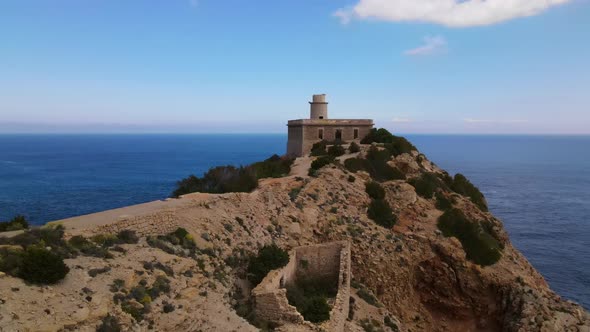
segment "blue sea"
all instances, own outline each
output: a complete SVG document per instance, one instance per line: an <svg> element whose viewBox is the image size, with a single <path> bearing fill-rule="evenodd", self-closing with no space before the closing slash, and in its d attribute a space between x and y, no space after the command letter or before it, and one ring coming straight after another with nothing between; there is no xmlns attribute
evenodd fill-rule
<svg viewBox="0 0 590 332"><path fill-rule="evenodd" d="M246 164L285 152L286 135L0 135L0 221L22 213L35 224L43 224L49 221L165 198L172 192L176 181L190 174L200 175L212 166L230 164ZM590 310L590 136L492 136L412 135L407 137L430 159L451 173L462 172L483 191L488 201L492 212L504 222L514 244L546 278L554 290L564 297L580 303Z"/></svg>

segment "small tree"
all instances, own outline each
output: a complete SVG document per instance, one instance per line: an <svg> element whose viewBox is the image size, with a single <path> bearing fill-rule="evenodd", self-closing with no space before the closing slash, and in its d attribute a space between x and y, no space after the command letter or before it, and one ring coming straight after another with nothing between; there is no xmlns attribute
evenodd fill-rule
<svg viewBox="0 0 590 332"><path fill-rule="evenodd" d="M393 213L392 209L386 201L381 199L373 199L370 204L367 213L369 218L376 222L379 225L386 228L390 228L394 226L397 220L397 218Z"/></svg>
<svg viewBox="0 0 590 332"><path fill-rule="evenodd" d="M11 231L20 230L29 228L29 223L27 222L25 217L21 215L17 215L9 221L7 222L0 222L0 232Z"/></svg>
<svg viewBox="0 0 590 332"><path fill-rule="evenodd" d="M349 148L349 152L351 153L355 153L360 152L360 146L354 141L350 143Z"/></svg>
<svg viewBox="0 0 590 332"><path fill-rule="evenodd" d="M336 157L344 155L346 151L345 150L342 145L338 144L335 144L335 145L330 146L327 151L330 156L332 156Z"/></svg>
<svg viewBox="0 0 590 332"><path fill-rule="evenodd" d="M248 279L252 282L254 286L259 284L270 271L283 267L289 262L289 256L288 252L282 249L273 243L274 244L266 245L259 250L258 255L250 258L250 260L247 271L248 275Z"/></svg>
<svg viewBox="0 0 590 332"><path fill-rule="evenodd" d="M31 246L27 248L23 258L19 273L19 276L26 281L38 284L53 284L63 279L69 271L62 258L44 248L37 246Z"/></svg>
<svg viewBox="0 0 590 332"><path fill-rule="evenodd" d="M385 190L379 183L372 181L366 183L365 188L368 195L373 199L379 200L385 198Z"/></svg>

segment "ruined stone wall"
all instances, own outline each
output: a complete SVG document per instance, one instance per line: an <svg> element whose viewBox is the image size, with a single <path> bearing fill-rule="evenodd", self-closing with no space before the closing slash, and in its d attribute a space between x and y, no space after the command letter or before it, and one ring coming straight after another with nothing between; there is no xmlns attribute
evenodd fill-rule
<svg viewBox="0 0 590 332"><path fill-rule="evenodd" d="M338 290L333 307L330 314L330 320L322 323L321 327L330 331L342 331L349 312L350 280L350 244L346 241L294 248L291 252L289 263L282 269L271 271L264 279L252 292L257 317L278 324L295 323L309 326L311 323L305 321L295 308L288 303L285 286L296 282L297 278L334 278L338 285Z"/></svg>
<svg viewBox="0 0 590 332"><path fill-rule="evenodd" d="M130 218L121 220L110 224L97 227L93 231L94 234L115 234L123 230L132 230L136 232L138 236L144 236L168 234L175 231L179 226L177 219L179 218L171 212L162 211L158 213L147 215L130 217Z"/></svg>

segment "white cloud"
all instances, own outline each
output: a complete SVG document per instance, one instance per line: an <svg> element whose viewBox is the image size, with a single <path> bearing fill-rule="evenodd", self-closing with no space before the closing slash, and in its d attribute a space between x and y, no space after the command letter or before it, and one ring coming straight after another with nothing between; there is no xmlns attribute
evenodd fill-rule
<svg viewBox="0 0 590 332"><path fill-rule="evenodd" d="M447 42L443 37L439 36L428 36L424 38L424 45L420 46L416 48L405 51L404 54L410 56L420 56L431 55L441 53L446 51L447 47Z"/></svg>
<svg viewBox="0 0 590 332"><path fill-rule="evenodd" d="M334 16L339 17L342 23L346 24L353 19L376 19L385 21L400 22L416 21L433 23L453 27L464 27L489 25L517 18L536 15L551 7L573 1L571 0L358 0L357 4L351 7L340 9L334 13Z"/></svg>

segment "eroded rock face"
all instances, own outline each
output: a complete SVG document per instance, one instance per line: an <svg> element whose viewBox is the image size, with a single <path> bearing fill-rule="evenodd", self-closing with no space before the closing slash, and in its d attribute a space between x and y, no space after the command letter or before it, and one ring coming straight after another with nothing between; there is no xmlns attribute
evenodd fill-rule
<svg viewBox="0 0 590 332"><path fill-rule="evenodd" d="M351 246L351 313L345 325L345 331L363 331L362 325L374 320L386 330L415 331L590 331L589 313L576 304L561 299L549 289L544 279L512 245L499 220L477 208L469 199L455 194L456 205L468 218L485 221L490 230L504 246L501 259L492 266L481 267L467 260L461 243L455 238L445 238L437 228L437 219L443 213L435 208L435 202L418 196L412 186L402 180L383 182L387 201L399 219L393 229L385 229L366 217L370 200L364 189L369 176L362 172L353 174L355 181L349 181L350 173L339 166L329 165L320 170L317 178L308 177L306 167L296 167L290 177L263 180L254 193L212 195L192 194L176 200L158 203L157 207L121 209L119 219L108 213L79 218L74 222L65 222L67 236L115 233L123 229L136 230L139 235L167 234L178 227L187 229L203 252L195 259L167 253L148 245L143 237L137 245L124 245L125 252L114 252L114 258L107 260L82 256L66 262L72 270L61 283L50 287L26 285L20 279L0 275L0 327L6 330L56 330L67 328L93 332L107 313L116 316L125 330L140 329L203 331L253 331L258 330L237 313L245 311L240 306L249 290L244 274L243 256L256 251L262 245L274 242L286 249L341 240L349 241ZM146 279L149 284L163 271L145 269L144 261L163 263L171 268L170 291L150 303L151 310L141 322L136 321L115 302L110 287L116 279L123 279L128 287ZM442 172L418 153L398 156L391 162L410 178L426 172ZM111 268L93 277L89 276L88 270ZM296 165L309 165L309 158L299 158ZM173 311L164 313L166 303L175 307ZM301 326L294 325L290 329L296 332ZM86 286L93 294L81 291Z"/></svg>

